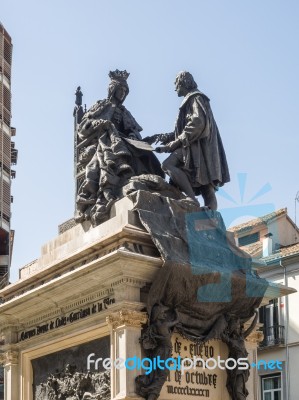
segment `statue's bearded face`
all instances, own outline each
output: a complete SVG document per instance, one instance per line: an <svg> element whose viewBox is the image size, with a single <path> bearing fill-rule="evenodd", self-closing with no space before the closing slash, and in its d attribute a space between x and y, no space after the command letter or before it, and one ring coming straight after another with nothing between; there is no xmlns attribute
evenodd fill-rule
<svg viewBox="0 0 299 400"><path fill-rule="evenodd" d="M182 79L180 79L180 76L178 76L175 81L175 91L176 91L178 96L181 97L186 95L188 91L186 88Z"/></svg>
<svg viewBox="0 0 299 400"><path fill-rule="evenodd" d="M175 89L179 97L184 96L185 96L191 91L197 89L197 85L193 77L190 73L186 71L181 71L177 76L175 82Z"/></svg>

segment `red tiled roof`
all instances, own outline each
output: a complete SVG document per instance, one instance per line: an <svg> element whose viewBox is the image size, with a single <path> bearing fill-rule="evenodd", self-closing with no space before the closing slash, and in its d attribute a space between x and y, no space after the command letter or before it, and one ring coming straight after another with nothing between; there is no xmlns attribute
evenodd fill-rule
<svg viewBox="0 0 299 400"><path fill-rule="evenodd" d="M266 262L269 261L277 259L282 258L288 257L294 255L299 255L299 243L296 243L294 244L280 248L278 251L267 257L263 258Z"/></svg>
<svg viewBox="0 0 299 400"><path fill-rule="evenodd" d="M250 230L260 225L266 225L273 220L282 215L287 214L287 208L283 208L274 212L267 214L263 216L238 225L232 227L227 230L231 232L236 232L241 233L239 232Z"/></svg>
<svg viewBox="0 0 299 400"><path fill-rule="evenodd" d="M260 241L244 246L239 247L241 248L241 249L249 254L253 257L258 257L260 254L262 250L263 244L261 241Z"/></svg>

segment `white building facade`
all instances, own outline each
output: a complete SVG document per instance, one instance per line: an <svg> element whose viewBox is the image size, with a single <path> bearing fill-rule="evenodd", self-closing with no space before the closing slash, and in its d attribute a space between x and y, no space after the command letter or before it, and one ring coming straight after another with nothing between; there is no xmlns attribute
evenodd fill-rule
<svg viewBox="0 0 299 400"><path fill-rule="evenodd" d="M260 321L264 337L259 346L258 353L259 366L258 370L259 380L259 400L294 400L298 398L299 384L297 373L299 366L299 311L298 307L299 301L299 232L297 227L288 216L286 208L275 212L234 227L229 230L234 233L236 241L241 248L263 263L256 269L260 276L272 282L284 285L296 289L297 293L271 300L268 304L260 308ZM279 368L265 368L266 362L280 360Z"/></svg>

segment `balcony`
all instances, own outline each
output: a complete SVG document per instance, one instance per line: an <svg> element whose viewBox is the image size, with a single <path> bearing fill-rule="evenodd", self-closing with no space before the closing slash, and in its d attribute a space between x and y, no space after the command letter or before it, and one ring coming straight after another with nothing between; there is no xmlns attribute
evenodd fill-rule
<svg viewBox="0 0 299 400"><path fill-rule="evenodd" d="M259 346L261 349L266 347L279 346L283 346L285 343L285 327L282 325L275 325L267 327L265 325L263 329L264 338L262 342L261 342Z"/></svg>
<svg viewBox="0 0 299 400"><path fill-rule="evenodd" d="M11 142L11 163L12 165L16 165L17 163L18 154L18 150L16 149L15 148L15 143L13 142Z"/></svg>

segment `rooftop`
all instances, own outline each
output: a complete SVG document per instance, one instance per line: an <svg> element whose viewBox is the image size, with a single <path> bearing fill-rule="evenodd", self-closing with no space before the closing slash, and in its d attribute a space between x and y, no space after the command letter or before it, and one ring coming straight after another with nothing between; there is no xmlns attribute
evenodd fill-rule
<svg viewBox="0 0 299 400"><path fill-rule="evenodd" d="M236 233L240 233L243 231L251 230L253 228L257 227L261 225L266 225L273 220L283 215L287 215L287 208L283 208L276 211L246 222L232 227L228 229L228 231Z"/></svg>
<svg viewBox="0 0 299 400"><path fill-rule="evenodd" d="M247 253L252 257L257 258L262 258L266 263L277 260L292 256L298 255L299 257L299 243L292 244L287 246L284 246L279 249L275 251L270 255L266 257L262 257L263 245L262 241L259 241L245 246L241 246L240 248Z"/></svg>
<svg viewBox="0 0 299 400"><path fill-rule="evenodd" d="M281 247L280 249L274 252L270 256L262 258L267 262L274 261L274 260L281 259L292 256L299 255L299 243L295 243L288 246Z"/></svg>
<svg viewBox="0 0 299 400"><path fill-rule="evenodd" d="M0 20L0 31L7 39L8 40L11 42L11 38L7 31L6 30Z"/></svg>
<svg viewBox="0 0 299 400"><path fill-rule="evenodd" d="M263 245L262 241L260 241L244 246L240 246L241 249L246 252L250 254L250 256L255 257L259 257L262 251Z"/></svg>

